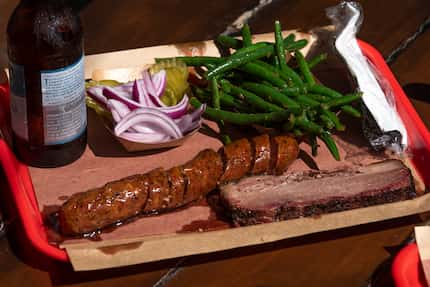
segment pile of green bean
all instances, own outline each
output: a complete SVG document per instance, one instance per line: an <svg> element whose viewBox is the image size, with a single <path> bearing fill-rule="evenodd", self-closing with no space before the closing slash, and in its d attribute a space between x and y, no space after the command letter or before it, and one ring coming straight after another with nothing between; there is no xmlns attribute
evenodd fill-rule
<svg viewBox="0 0 430 287"><path fill-rule="evenodd" d="M275 43L261 42L252 44L252 36L248 25L244 25L242 31L242 40L228 36L222 35L217 38L218 44L230 51L235 51L224 57L177 57L189 66L193 66L201 78L208 83L206 86L192 85L194 96L190 101L194 107L198 107L203 103L207 104L205 116L210 119L218 122L222 131L223 124L250 125L257 124L281 127L285 132L292 133L297 137L304 138L311 144L313 156L317 154L317 136L325 143L334 157L339 161L339 154L336 144L331 135L332 130L342 131L346 129L337 116L342 112L360 118L360 112L350 105L362 96L358 93L343 95L336 91L316 82L311 69L326 58L326 53L307 61L300 50L309 43L305 40L296 40L294 33L283 38L279 21L275 21Z"/></svg>

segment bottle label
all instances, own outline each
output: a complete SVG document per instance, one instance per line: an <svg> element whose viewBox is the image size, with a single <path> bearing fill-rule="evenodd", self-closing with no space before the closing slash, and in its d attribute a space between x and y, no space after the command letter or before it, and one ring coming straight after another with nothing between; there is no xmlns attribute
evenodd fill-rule
<svg viewBox="0 0 430 287"><path fill-rule="evenodd" d="M67 143L79 137L85 130L87 124L85 98L84 60L83 57L78 62L64 68L55 70L47 70L41 71L42 103L43 107L44 129L44 140L46 145L53 145Z"/></svg>
<svg viewBox="0 0 430 287"><path fill-rule="evenodd" d="M23 139L28 141L28 131L27 110L26 93L25 80L24 67L10 62L9 68L10 82L10 99L11 121L12 129L15 133L17 135Z"/></svg>

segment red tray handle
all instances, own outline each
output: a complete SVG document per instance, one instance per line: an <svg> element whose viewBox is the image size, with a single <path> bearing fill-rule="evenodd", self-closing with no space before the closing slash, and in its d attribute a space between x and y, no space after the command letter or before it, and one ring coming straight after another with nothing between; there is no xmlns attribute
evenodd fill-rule
<svg viewBox="0 0 430 287"><path fill-rule="evenodd" d="M397 287L427 287L427 285L422 266L420 260L417 245L414 243L408 245L401 250L396 256L393 262L391 270L394 282Z"/></svg>
<svg viewBox="0 0 430 287"><path fill-rule="evenodd" d="M3 168L11 193L13 201L20 219L26 236L33 246L35 248L43 254L55 259L62 261L69 261L65 251L49 244L46 237L46 233L41 214L39 210L32 183L28 168L26 165L18 161L9 146L4 139L0 139L0 162ZM0 126L4 132L8 128L9 90L7 85L0 85Z"/></svg>

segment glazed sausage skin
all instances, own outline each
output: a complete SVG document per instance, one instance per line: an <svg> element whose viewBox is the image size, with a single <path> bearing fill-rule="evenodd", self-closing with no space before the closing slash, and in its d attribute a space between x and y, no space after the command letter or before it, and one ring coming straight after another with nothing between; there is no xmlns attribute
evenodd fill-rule
<svg viewBox="0 0 430 287"><path fill-rule="evenodd" d="M183 203L186 204L204 196L209 192L216 188L218 179L221 175L223 170L223 164L221 158L218 153L210 149L206 149L202 151L192 160L183 165L183 170L184 178L186 178L186 190L184 196Z"/></svg>
<svg viewBox="0 0 430 287"><path fill-rule="evenodd" d="M72 195L61 207L58 215L61 232L68 235L88 233L122 220L124 220L140 213L147 202L149 185L148 184L149 178L145 175L135 175L116 181L108 183L102 187L79 193Z"/></svg>
<svg viewBox="0 0 430 287"><path fill-rule="evenodd" d="M271 139L271 155L272 159L271 160L272 164L271 171L272 174L279 175L286 171L289 166L298 156L299 152L299 147L297 142L294 138L285 136L276 136Z"/></svg>
<svg viewBox="0 0 430 287"><path fill-rule="evenodd" d="M225 146L218 151L207 149L201 151L191 160L180 166L174 167L166 171L162 168L157 168L145 174L135 175L111 182L101 187L72 195L59 209L59 217L60 231L66 235L78 235L92 232L140 214L152 214L174 209L180 207L205 196L219 185L233 180L237 180L245 176L265 173L282 174L297 157L299 150L297 140L288 136L278 136L270 138L267 134L250 139L241 139Z"/></svg>
<svg viewBox="0 0 430 287"><path fill-rule="evenodd" d="M271 167L270 165L271 161L271 146L270 137L266 134L258 136L251 139L251 143L253 148L254 159L252 168L251 170L251 174L255 175L269 172Z"/></svg>
<svg viewBox="0 0 430 287"><path fill-rule="evenodd" d="M233 142L220 149L219 153L220 153L223 159L224 163L224 171L220 179L219 178L220 183L228 182L233 180L237 180L245 176L249 172L251 167L252 157L251 145L248 139L244 138Z"/></svg>

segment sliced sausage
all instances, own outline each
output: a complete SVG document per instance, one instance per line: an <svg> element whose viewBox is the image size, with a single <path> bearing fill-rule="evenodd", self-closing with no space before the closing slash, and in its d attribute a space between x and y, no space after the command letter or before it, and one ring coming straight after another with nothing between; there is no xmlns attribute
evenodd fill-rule
<svg viewBox="0 0 430 287"><path fill-rule="evenodd" d="M251 142L253 151L254 159L251 171L251 174L262 174L270 171L271 153L271 148L270 137L266 134L258 136L251 139Z"/></svg>
<svg viewBox="0 0 430 287"><path fill-rule="evenodd" d="M299 151L299 147L297 141L293 138L289 136L276 136L271 139L271 172L274 174L279 175L286 171L290 164L297 158Z"/></svg>
<svg viewBox="0 0 430 287"><path fill-rule="evenodd" d="M227 181L237 180L246 175L251 169L252 155L251 145L248 139L244 138L233 142L225 146L220 150L224 163L224 172L219 180L222 183L229 182Z"/></svg>
<svg viewBox="0 0 430 287"><path fill-rule="evenodd" d="M221 158L218 153L210 149L206 149L202 151L192 160L183 165L183 171L184 177L187 181L185 194L184 195L184 204L198 199L204 196L212 190L216 188L218 179L222 173L223 166Z"/></svg>

